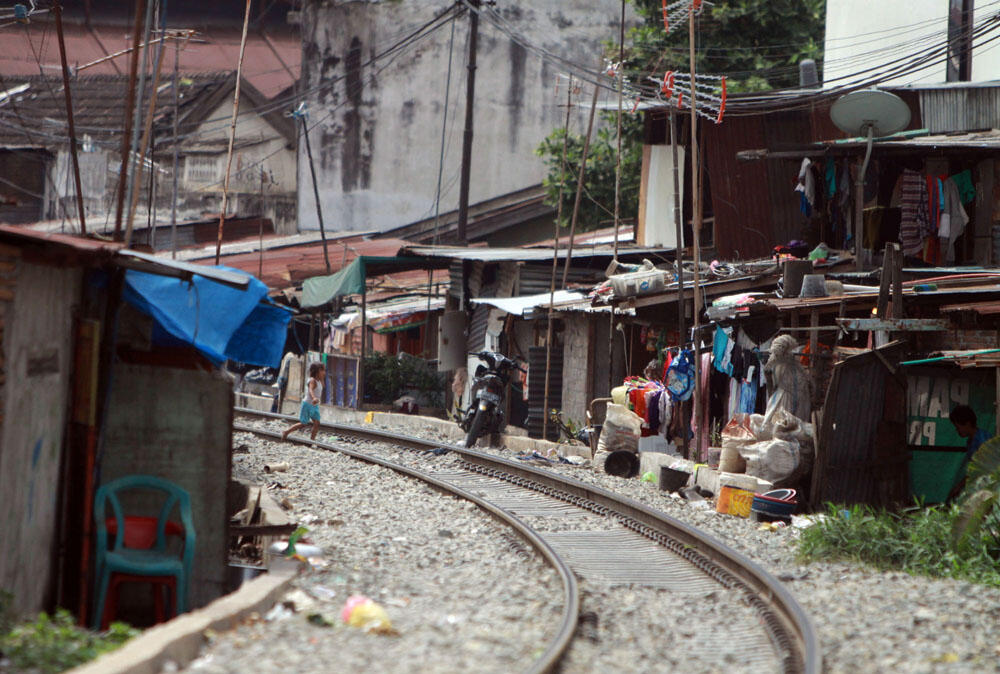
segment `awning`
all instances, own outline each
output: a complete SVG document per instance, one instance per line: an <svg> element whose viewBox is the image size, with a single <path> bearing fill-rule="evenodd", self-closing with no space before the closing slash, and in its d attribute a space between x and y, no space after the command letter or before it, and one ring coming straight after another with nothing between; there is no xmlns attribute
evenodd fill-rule
<svg viewBox="0 0 1000 674"><path fill-rule="evenodd" d="M126 272L123 296L126 301L155 319L154 343L163 345L184 344L193 346L216 364L228 359L260 366L279 367L282 356L291 312L265 300L269 289L262 282L237 270L220 269L228 274L237 274L248 279L246 289L240 289L196 275L187 280L132 270Z"/></svg>
<svg viewBox="0 0 1000 674"><path fill-rule="evenodd" d="M535 295L518 297L492 298L476 298L471 300L471 304L485 304L515 315L522 316L536 309L543 309L549 306L550 298L549 292ZM583 293L558 289L554 294L552 301L554 305L584 301L588 298Z"/></svg>
<svg viewBox="0 0 1000 674"><path fill-rule="evenodd" d="M304 281L301 303L302 308L313 308L325 305L337 297L362 294L365 288L365 279L369 276L377 276L396 272L420 269L446 268L448 264L417 257L399 257L359 256L346 267L331 275L312 277Z"/></svg>

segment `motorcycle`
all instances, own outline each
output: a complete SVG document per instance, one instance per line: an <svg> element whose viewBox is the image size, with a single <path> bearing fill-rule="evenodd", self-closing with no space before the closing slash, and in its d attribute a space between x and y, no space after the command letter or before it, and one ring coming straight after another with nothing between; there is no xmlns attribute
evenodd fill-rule
<svg viewBox="0 0 1000 674"><path fill-rule="evenodd" d="M472 447L480 437L488 433L498 432L505 427L504 396L512 374L516 370L522 370L516 362L498 353L485 351L473 354L488 365L480 364L476 369L472 387L473 394L471 403L458 424L466 432L465 447Z"/></svg>

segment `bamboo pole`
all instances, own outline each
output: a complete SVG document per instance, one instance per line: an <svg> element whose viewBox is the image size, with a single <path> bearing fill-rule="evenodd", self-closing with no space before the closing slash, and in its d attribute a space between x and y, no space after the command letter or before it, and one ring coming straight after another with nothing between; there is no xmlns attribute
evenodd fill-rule
<svg viewBox="0 0 1000 674"><path fill-rule="evenodd" d="M559 234L563 208L563 190L565 182L565 171L567 158L573 79L570 74L567 90L567 98L564 128L564 140L561 163L559 192L557 204L557 215L554 228L553 258L550 282L550 296L547 320L545 380L543 402L543 439L547 439L547 429L549 414L550 375L553 332L553 310L556 279L558 268Z"/></svg>
<svg viewBox="0 0 1000 674"><path fill-rule="evenodd" d="M135 212L138 204L139 192L138 186L142 184L145 160L152 130L152 126L155 115L156 103L163 62L162 46L159 54L158 54L150 98L147 111L142 138L139 145L140 153L135 182L136 188L132 190L125 235L125 246L129 247L131 243Z"/></svg>
<svg viewBox="0 0 1000 674"><path fill-rule="evenodd" d="M247 39L248 26L252 0L246 0L244 20L243 24L235 86L233 108L227 154L227 164L223 187L223 192L217 239L215 258L216 266L220 263L221 248L223 237L226 210L228 203L228 193L230 180L232 157L240 97L242 69Z"/></svg>
<svg viewBox="0 0 1000 674"><path fill-rule="evenodd" d="M691 91L690 100L691 138L692 223L694 271L693 286L693 318L695 361L694 365L695 375L695 390L694 413L698 423L699 432L696 441L697 461L701 460L704 450L702 441L706 431L703 427L702 411L701 360L701 342L699 333L700 321L700 240L701 218L701 186L698 161L697 118L695 44L695 11L693 2L689 17L689 52Z"/></svg>
<svg viewBox="0 0 1000 674"><path fill-rule="evenodd" d="M595 83L586 136L578 174L575 199L571 222L567 253L562 280L562 288L565 289L567 285L568 273L571 261L575 233L585 176L586 165L588 157L599 91L599 85Z"/></svg>
<svg viewBox="0 0 1000 674"><path fill-rule="evenodd" d="M124 113L124 126L122 136L121 157L116 199L116 207L115 224L113 237L116 241L121 240L122 233L121 229L130 150L130 142L133 119L132 111L135 104L135 90L139 50L137 46L140 41L145 4L145 0L136 0L132 42L133 46L130 61L129 80L126 92L126 99Z"/></svg>
<svg viewBox="0 0 1000 674"><path fill-rule="evenodd" d="M85 212L82 192L72 101L63 29L61 4L57 2L53 8L55 19L61 63L65 103L67 114L68 129L70 140L70 151L72 162L76 193L76 198L80 222L81 234L86 234Z"/></svg>

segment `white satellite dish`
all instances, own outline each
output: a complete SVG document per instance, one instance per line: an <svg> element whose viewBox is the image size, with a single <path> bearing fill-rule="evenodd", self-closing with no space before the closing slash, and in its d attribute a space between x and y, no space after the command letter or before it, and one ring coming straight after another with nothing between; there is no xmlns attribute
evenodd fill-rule
<svg viewBox="0 0 1000 674"><path fill-rule="evenodd" d="M854 238L857 267L860 272L863 268L862 241L862 229L864 177L870 160L874 138L891 135L905 129L911 121L911 113L907 104L899 97L891 93L875 89L853 91L840 97L833 105L830 110L831 119L838 128L852 136L867 136L866 153L856 179Z"/></svg>
<svg viewBox="0 0 1000 674"><path fill-rule="evenodd" d="M905 129L911 121L911 111L902 99L891 93L875 89L853 91L840 97L833 105L830 110L831 119L837 127L846 133L856 136L872 135L876 137L886 136Z"/></svg>

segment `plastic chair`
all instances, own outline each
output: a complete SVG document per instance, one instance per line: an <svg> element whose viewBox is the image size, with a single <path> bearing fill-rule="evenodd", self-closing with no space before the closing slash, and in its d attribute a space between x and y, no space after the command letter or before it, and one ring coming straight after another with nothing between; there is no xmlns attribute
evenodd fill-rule
<svg viewBox="0 0 1000 674"><path fill-rule="evenodd" d="M184 489L166 480L149 475L135 475L118 479L101 486L96 493L94 515L97 526L96 566L98 583L93 621L95 631L104 624L105 604L112 576L118 573L115 584L143 580L165 585L174 591L174 615L187 612L187 593L196 540L191 511L189 495ZM155 524L155 539L149 547L138 547L151 541L147 528L139 524L141 518L131 518L131 528L119 500L119 493L127 490L150 490L162 492L167 496ZM166 535L177 530L177 525L167 520L176 505L179 509L184 541L181 557L166 550ZM108 501L112 506L114 524L110 527L104 511ZM108 532L114 533L114 546L108 550ZM133 548L128 542L139 544Z"/></svg>
<svg viewBox="0 0 1000 674"><path fill-rule="evenodd" d="M138 583L151 585L155 622L162 623L167 619L164 607L164 596L165 590L173 599L176 608L176 578L172 576L153 577L113 572L110 578L100 629L105 631L111 622L115 621L119 586L124 583ZM125 515L124 548L139 549L151 549L156 541L158 521L157 517L133 516ZM179 523L167 520L165 528L165 536L184 537L184 529ZM105 528L108 534L115 536L117 532L117 518L110 517L105 520Z"/></svg>

